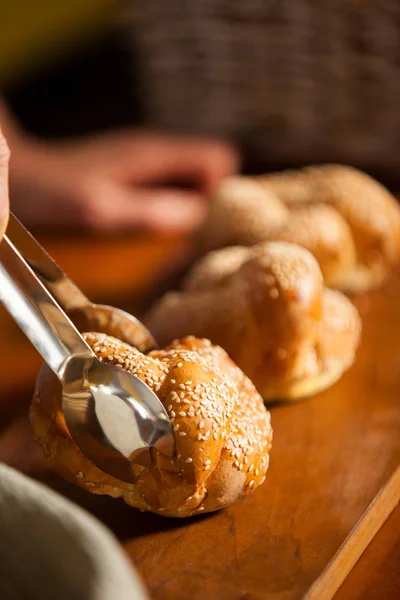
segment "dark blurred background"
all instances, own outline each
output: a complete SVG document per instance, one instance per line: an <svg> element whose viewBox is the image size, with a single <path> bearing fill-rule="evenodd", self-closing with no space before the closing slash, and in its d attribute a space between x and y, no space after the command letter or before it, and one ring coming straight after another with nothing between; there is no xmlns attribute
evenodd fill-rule
<svg viewBox="0 0 400 600"><path fill-rule="evenodd" d="M71 0L64 2L49 0L3 0L1 4L2 35L0 41L0 90L26 129L43 137L58 138L144 122L150 99L153 111L147 122L175 131L180 122L196 131L201 129L203 114L212 115L204 120L205 127L236 141L244 154L246 171L263 171L318 162L343 162L364 169L398 190L398 136L400 113L398 109L400 44L400 4L398 0L334 3L328 1L266 2L153 2L122 0ZM154 82L151 94L141 94L135 65L144 65ZM140 13L136 30L132 26L133 12ZM135 37L139 33L140 53L135 51ZM240 102L248 102L244 111L240 112ZM162 97L168 87L169 101ZM186 92L193 102L186 102Z"/></svg>
<svg viewBox="0 0 400 600"><path fill-rule="evenodd" d="M55 2L51 0L3 0L1 8L2 35L0 39L0 87L10 106L23 125L31 132L50 139L86 133L141 122L141 109L130 65L132 48L128 57L117 15L117 7L109 0L69 0L65 2Z"/></svg>

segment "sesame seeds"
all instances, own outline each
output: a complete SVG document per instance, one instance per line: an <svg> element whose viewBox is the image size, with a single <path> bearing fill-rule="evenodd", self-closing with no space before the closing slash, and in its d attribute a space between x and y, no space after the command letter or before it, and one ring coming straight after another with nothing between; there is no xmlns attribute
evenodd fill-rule
<svg viewBox="0 0 400 600"><path fill-rule="evenodd" d="M176 477L181 477L180 481L186 485L189 472L194 473L195 482L202 481L206 491L210 474L219 468L220 456L229 461L235 469L250 474L254 472L252 483L243 484L248 489L254 489L265 476L268 465L268 454L271 441L271 432L269 416L255 388L231 362L223 350L195 339L178 343L163 351L153 351L148 355L144 355L127 345L101 334L88 334L88 340L97 355L107 362L111 362L138 376L155 391L159 390L159 396L170 416L179 453L164 468ZM194 465L189 469L183 469L183 464ZM184 368L180 372L175 368L180 364ZM214 448L218 448L218 453L214 455Z"/></svg>
<svg viewBox="0 0 400 600"><path fill-rule="evenodd" d="M79 479L83 479L84 475L82 471L80 471L76 474L76 478Z"/></svg>

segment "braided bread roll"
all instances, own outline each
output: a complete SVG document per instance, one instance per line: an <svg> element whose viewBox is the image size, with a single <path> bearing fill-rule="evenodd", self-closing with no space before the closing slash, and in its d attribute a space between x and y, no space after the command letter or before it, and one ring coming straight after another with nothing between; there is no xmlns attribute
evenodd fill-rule
<svg viewBox="0 0 400 600"><path fill-rule="evenodd" d="M367 175L350 167L327 165L267 175L254 179L235 177L223 183L210 204L209 213L200 233L200 248L202 252L230 245L249 245L268 240L293 242L307 248L318 260L326 285L347 292L362 292L380 285L400 259L400 208L396 200L384 187Z"/></svg>
<svg viewBox="0 0 400 600"><path fill-rule="evenodd" d="M83 455L70 436L61 411L61 388L59 382L47 366L43 367L37 381L30 417L35 436L45 453L49 464L65 478L92 493L120 497L128 504L141 510L172 517L186 517L220 509L248 494L263 483L268 466L272 435L270 416L254 386L233 363L222 349L211 345L208 341L191 337L175 342L164 350L153 351L145 355L129 345L105 334L89 333L84 336L101 362L118 365L145 381L158 396L168 412L173 424L177 456L172 460L158 453L154 456L150 467L132 465L137 481L133 484L125 483L101 471Z"/></svg>
<svg viewBox="0 0 400 600"><path fill-rule="evenodd" d="M253 382L265 400L295 399L316 393L334 383L353 362L360 336L361 324L357 310L344 295L324 287L321 271L315 258L304 248L284 242L265 242L251 247L231 247L211 252L193 268L183 285L182 292L169 292L151 309L146 319L146 324L160 343L164 344L174 338L191 333L209 338L212 342L222 346L236 363Z"/></svg>

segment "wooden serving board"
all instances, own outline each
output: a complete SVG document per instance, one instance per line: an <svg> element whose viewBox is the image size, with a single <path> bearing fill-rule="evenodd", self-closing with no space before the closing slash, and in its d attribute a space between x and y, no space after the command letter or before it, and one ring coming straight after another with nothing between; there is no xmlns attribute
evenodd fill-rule
<svg viewBox="0 0 400 600"><path fill-rule="evenodd" d="M276 406L271 410L274 436L270 470L265 484L246 500L216 514L185 520L173 520L138 512L110 498L92 496L72 486L49 472L37 447L33 443L26 415L29 393L24 380L22 389L3 391L0 402L0 459L45 482L92 512L113 530L143 577L154 600L324 600L332 597L361 554L400 499L400 277L395 276L383 289L355 300L363 319L363 337L356 364L333 388L311 399L296 404ZM7 359L1 349L1 357L11 371L18 356ZM28 361L24 344L20 342L22 360Z"/></svg>

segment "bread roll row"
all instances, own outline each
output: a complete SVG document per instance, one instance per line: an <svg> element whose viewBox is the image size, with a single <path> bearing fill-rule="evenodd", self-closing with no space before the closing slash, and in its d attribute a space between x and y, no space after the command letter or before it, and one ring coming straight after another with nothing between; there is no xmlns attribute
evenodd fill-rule
<svg viewBox="0 0 400 600"><path fill-rule="evenodd" d="M398 262L400 255L400 206L386 188L364 173L352 168L338 165L325 165L271 174L256 178L234 177L223 182L210 203L209 214L199 235L199 251L203 254L214 249L235 245L250 246L263 241L285 241L295 243L309 250L318 261L327 286L349 293L362 292L379 286Z"/></svg>
<svg viewBox="0 0 400 600"><path fill-rule="evenodd" d="M342 293L325 288L321 271L315 258L304 248L284 242L265 242L248 248L237 246L214 251L194 265L180 291L166 293L149 312L144 321L161 344L169 343L173 338L189 334L210 339L213 343L221 346L252 381L264 399L270 402L277 400L295 400L318 392L333 384L353 363L361 332L361 322L356 308Z"/></svg>
<svg viewBox="0 0 400 600"><path fill-rule="evenodd" d="M263 483L268 468L272 437L270 416L262 401L296 400L325 389L339 379L353 363L361 335L361 320L355 307L342 292L362 292L381 284L396 264L400 254L400 210L396 201L385 188L363 173L347 167L328 165L252 178L237 177L224 181L210 204L209 213L199 237L198 248L203 257L192 266L179 291L168 292L149 311L144 321L164 349L144 354L135 347L105 333L87 333L84 337L102 362L118 365L141 378L152 388L168 411L174 431L177 454L172 460L154 452L150 466L133 465L136 481L131 485L103 473L83 455L70 436L62 414L60 383L46 366L39 375L30 417L36 438L53 468L66 478L90 492L120 497L133 507L170 517L184 517L218 510L247 495Z"/></svg>

